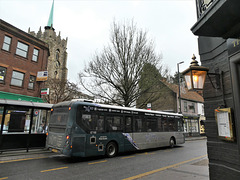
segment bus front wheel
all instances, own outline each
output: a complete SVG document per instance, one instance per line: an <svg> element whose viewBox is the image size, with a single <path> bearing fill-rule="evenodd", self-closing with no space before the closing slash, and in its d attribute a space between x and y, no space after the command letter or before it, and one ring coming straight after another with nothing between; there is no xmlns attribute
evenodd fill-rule
<svg viewBox="0 0 240 180"><path fill-rule="evenodd" d="M115 156L116 156L118 149L117 148L117 144L114 142L109 142L106 147L106 155L110 158L114 157Z"/></svg>

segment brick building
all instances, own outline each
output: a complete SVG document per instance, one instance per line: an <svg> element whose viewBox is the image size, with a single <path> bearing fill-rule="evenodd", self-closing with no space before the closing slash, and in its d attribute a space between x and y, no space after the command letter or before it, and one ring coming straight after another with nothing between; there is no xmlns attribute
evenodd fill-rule
<svg viewBox="0 0 240 180"><path fill-rule="evenodd" d="M41 102L40 95L41 88L43 88L43 82L37 82L36 80L38 71L47 71L47 65L49 53L48 45L44 42L25 32L4 21L0 19L0 99L5 99L26 100L38 102Z"/></svg>

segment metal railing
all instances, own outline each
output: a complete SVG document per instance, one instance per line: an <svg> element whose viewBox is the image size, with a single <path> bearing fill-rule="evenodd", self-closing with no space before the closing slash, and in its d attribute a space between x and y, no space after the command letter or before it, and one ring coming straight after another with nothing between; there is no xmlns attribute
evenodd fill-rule
<svg viewBox="0 0 240 180"><path fill-rule="evenodd" d="M217 1L215 0L196 0L197 8L198 18L200 18L205 11L212 5L214 1Z"/></svg>

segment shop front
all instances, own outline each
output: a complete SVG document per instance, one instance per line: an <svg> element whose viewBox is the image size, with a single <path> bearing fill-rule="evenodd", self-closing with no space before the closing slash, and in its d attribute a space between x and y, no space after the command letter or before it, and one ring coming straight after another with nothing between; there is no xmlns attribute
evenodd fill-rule
<svg viewBox="0 0 240 180"><path fill-rule="evenodd" d="M200 134L199 121L199 117L197 116L187 116L183 115L184 121L184 128L185 136L187 137L191 136L189 137L194 136L199 136Z"/></svg>

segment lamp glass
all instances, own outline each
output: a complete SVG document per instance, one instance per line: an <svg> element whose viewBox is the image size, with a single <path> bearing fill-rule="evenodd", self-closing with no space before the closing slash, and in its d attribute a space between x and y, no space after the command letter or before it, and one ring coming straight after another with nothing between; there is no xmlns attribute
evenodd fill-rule
<svg viewBox="0 0 240 180"><path fill-rule="evenodd" d="M193 88L196 89L203 89L206 77L207 71L193 70L192 71L192 78Z"/></svg>
<svg viewBox="0 0 240 180"><path fill-rule="evenodd" d="M191 72L188 73L184 75L186 84L188 89L188 90L192 89L192 85L191 76Z"/></svg>

